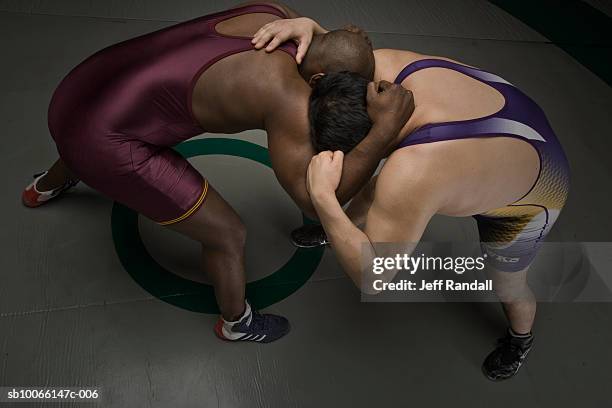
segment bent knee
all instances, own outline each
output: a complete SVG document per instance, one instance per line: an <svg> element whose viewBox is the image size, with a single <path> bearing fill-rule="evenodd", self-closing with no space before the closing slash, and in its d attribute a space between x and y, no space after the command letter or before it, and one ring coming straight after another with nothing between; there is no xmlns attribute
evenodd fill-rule
<svg viewBox="0 0 612 408"><path fill-rule="evenodd" d="M228 220L212 230L208 230L204 229L200 235L200 241L203 246L213 249L229 252L242 251L246 243L247 233L246 226L240 218L236 217L236 219Z"/></svg>
<svg viewBox="0 0 612 408"><path fill-rule="evenodd" d="M205 247L228 251L237 248L243 248L246 242L247 231L244 223L237 214L232 214L231 216L218 214L218 216L204 219L197 217L191 217L181 223L166 225L172 229L183 234L200 243Z"/></svg>
<svg viewBox="0 0 612 408"><path fill-rule="evenodd" d="M246 226L242 220L238 218L237 220L233 221L227 225L227 227L223 233L224 237L228 242L226 243L232 246L237 246L242 247L246 244L247 232Z"/></svg>

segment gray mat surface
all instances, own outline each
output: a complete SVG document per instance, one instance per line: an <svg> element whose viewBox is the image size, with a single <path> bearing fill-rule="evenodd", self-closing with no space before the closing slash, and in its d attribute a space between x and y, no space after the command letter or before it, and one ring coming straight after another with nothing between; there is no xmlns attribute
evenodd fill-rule
<svg viewBox="0 0 612 408"><path fill-rule="evenodd" d="M520 376L504 384L491 384L480 373L480 363L506 324L496 304L363 304L329 250L311 280L295 294L268 309L290 317L294 329L286 339L267 346L221 343L211 334L215 316L185 311L157 300L136 284L121 266L113 248L110 226L111 202L83 185L61 200L33 211L21 207L19 193L33 174L55 159L56 153L46 128L46 109L53 89L69 69L93 52L109 44L230 5L225 1L1 1L0 6L0 45L5 63L0 64L0 116L3 126L0 146L3 226L0 230L0 272L0 385L91 385L103 388L103 407L255 407L370 406L551 407L601 407L609 405L609 368L612 364L612 304L541 304L536 326L536 346ZM376 47L402 48L451 57L495 72L521 87L544 108L567 151L572 168L572 190L568 204L551 235L551 240L611 241L612 222L609 213L612 138L609 131L612 91L597 77L522 23L484 1L378 2L344 0L335 2L289 2L296 8L332 26L351 21L370 29ZM293 253L286 234L300 222L300 214L266 168L237 158L212 157L192 159L195 166L205 173L243 217L250 230L247 255L249 281L268 275ZM196 247L142 219L141 230L146 245L160 263L186 276L194 275ZM473 240L477 235L472 221L437 216L426 231L425 240ZM230 136L265 145L265 132L255 131Z"/></svg>

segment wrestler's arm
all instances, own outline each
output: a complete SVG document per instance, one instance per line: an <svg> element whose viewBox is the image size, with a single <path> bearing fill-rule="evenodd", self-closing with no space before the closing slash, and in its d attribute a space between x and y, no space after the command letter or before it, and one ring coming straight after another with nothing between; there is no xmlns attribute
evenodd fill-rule
<svg viewBox="0 0 612 408"><path fill-rule="evenodd" d="M306 173L311 159L316 153L310 141L309 127L304 107L293 106L290 102L278 107L276 112L266 123L266 129L268 133L268 146L274 171L279 182L305 214L312 219L318 219L306 187ZM381 159L385 157L389 148L388 141L388 128L384 126L374 126L366 138L346 156L344 162L345 170L336 192L337 199L342 205L352 198L368 181L376 169Z"/></svg>
<svg viewBox="0 0 612 408"><path fill-rule="evenodd" d="M333 189L337 174L342 168L336 152L330 160L331 152L324 152L313 159L308 171L308 184L313 203L337 257L344 270L362 292L372 294L376 293L372 284L375 276L370 272L374 257L394 257L398 252L410 254L420 239L427 224L440 206L442 194L436 185L423 177L411 177L408 169L391 159L386 163L379 175L372 205L367 215L365 227L363 231L353 224L343 210L334 194ZM375 277L386 282L391 281L397 271L391 270ZM367 275L361 273L368 264ZM380 245L375 243L389 243Z"/></svg>
<svg viewBox="0 0 612 408"><path fill-rule="evenodd" d="M279 81L275 85L276 91L268 89L267 94L276 93L265 123L265 127L268 134L268 146L274 171L280 183L306 215L312 218L317 218L306 188L306 172L312 157L316 153L311 144L308 117L308 97L310 90L300 77L289 79L279 75ZM345 170L335 192L339 203L344 206L368 181L376 169L380 161L396 146L399 132L410 116L414 107L411 95L398 85L385 85L383 92L378 93L374 83L369 83L367 94L368 112L373 122L373 126L363 140L347 154L344 160Z"/></svg>

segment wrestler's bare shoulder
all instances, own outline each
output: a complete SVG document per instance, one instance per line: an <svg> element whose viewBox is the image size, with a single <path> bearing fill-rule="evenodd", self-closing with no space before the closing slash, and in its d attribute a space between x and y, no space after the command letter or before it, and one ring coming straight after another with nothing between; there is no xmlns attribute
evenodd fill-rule
<svg viewBox="0 0 612 408"><path fill-rule="evenodd" d="M473 66L446 57L422 54L407 50L387 49L378 49L374 51L376 66L376 80L384 80L392 82L403 68L410 64L420 60L429 59L437 59L451 62L471 67Z"/></svg>
<svg viewBox="0 0 612 408"><path fill-rule="evenodd" d="M195 85L193 100L193 113L204 128L212 132L230 133L255 128L264 128L265 113L281 102L298 98L307 101L310 89L299 75L293 56L280 50L270 53L252 50L235 54L218 61L206 70L198 79Z"/></svg>

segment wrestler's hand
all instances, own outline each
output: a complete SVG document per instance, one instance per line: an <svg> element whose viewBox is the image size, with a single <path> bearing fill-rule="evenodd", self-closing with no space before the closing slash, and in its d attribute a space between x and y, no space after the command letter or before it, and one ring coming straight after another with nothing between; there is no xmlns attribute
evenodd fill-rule
<svg viewBox="0 0 612 408"><path fill-rule="evenodd" d="M261 27L255 34L252 43L256 49L260 49L266 46L266 52L271 52L284 42L291 40L295 41L298 45L296 60L299 65L301 63L311 43L313 35L328 32L312 19L305 17L300 17L293 19L282 19L271 22Z"/></svg>
<svg viewBox="0 0 612 408"><path fill-rule="evenodd" d="M307 171L307 189L313 201L331 195L335 196L335 192L339 185L342 174L344 153L341 151L323 151L312 158Z"/></svg>
<svg viewBox="0 0 612 408"><path fill-rule="evenodd" d="M412 92L397 84L392 84L386 81L380 81L378 82L370 82L367 91L367 110L374 126L382 127L386 142L391 144L395 143L399 132L404 126L411 116L415 108Z"/></svg>

